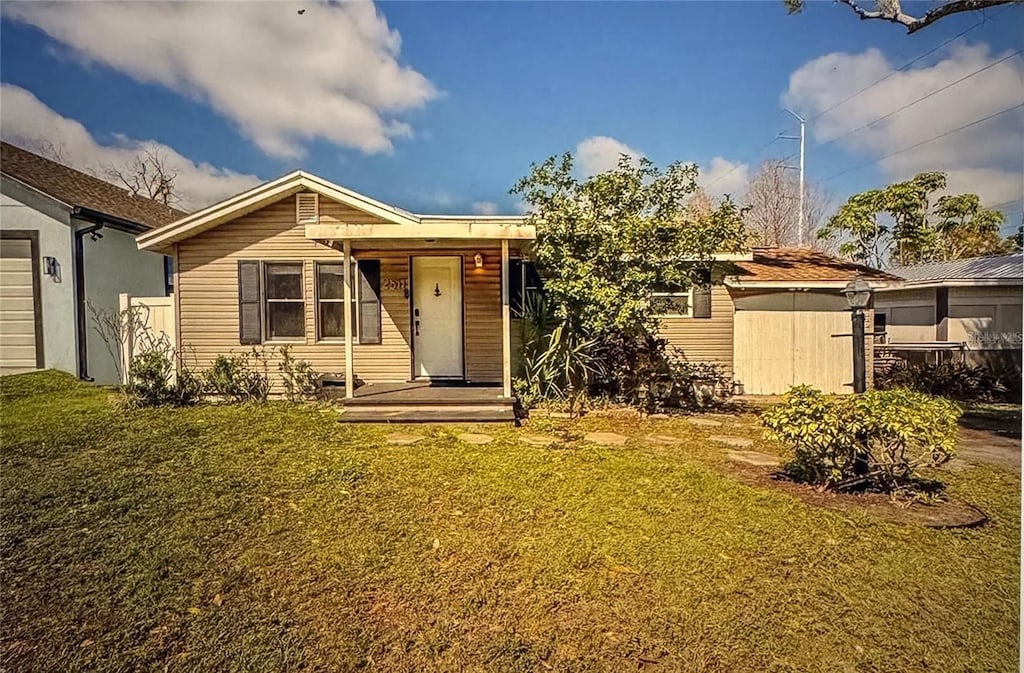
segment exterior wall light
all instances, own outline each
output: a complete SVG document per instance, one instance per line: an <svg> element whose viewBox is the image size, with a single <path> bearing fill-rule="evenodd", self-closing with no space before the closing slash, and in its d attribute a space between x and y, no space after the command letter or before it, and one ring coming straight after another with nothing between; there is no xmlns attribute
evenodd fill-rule
<svg viewBox="0 0 1024 673"><path fill-rule="evenodd" d="M483 255L478 251L474 256L474 262L476 268L480 269L484 267L484 260Z"/></svg>

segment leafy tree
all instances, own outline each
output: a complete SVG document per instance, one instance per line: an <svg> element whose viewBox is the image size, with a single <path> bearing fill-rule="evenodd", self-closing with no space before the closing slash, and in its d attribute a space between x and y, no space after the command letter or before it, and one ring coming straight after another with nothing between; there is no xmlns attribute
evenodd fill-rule
<svg viewBox="0 0 1024 673"><path fill-rule="evenodd" d="M818 233L818 239L830 240L842 236L846 236L838 249L840 253L856 261L875 267L885 266L891 241L891 228L879 219L883 212L883 190L869 190L850 197L848 200Z"/></svg>
<svg viewBox="0 0 1024 673"><path fill-rule="evenodd" d="M667 287L683 289L701 281L702 273L716 252L743 250L746 241L741 209L727 198L712 209L695 216L686 206L687 199L697 191L697 166L675 162L662 172L649 159L622 157L616 168L581 181L574 177L571 153L532 166L531 173L517 183L511 192L521 195L532 211L527 220L538 228L533 254L559 318L586 337L595 337L615 330L631 336L651 335L657 325L654 293Z"/></svg>
<svg viewBox="0 0 1024 673"><path fill-rule="evenodd" d="M939 260L948 260L1004 253L1013 249L1013 240L1000 238L999 230L1004 218L999 211L982 207L976 194L947 195L934 200L935 193L946 189L946 176L941 171L918 174L913 179L851 196L848 200L818 233L818 237L826 240L842 239L839 252L855 260L878 267L891 263L900 265Z"/></svg>
<svg viewBox="0 0 1024 673"><path fill-rule="evenodd" d="M974 194L963 194L952 196L943 196L937 202L935 213L940 219L935 226L939 235L936 244L935 254L945 260L1012 252L1016 246L1014 238L1003 239L1000 234L1000 228L1004 220L1003 216L999 211L982 207L978 196Z"/></svg>
<svg viewBox="0 0 1024 673"><path fill-rule="evenodd" d="M846 5L862 20L881 20L905 26L908 34L914 33L948 16L960 13L978 11L1004 4L1018 4L1022 0L951 0L940 2L920 16L916 17L904 12L900 0L875 0L873 10L866 9L858 0L836 0L836 3ZM806 0L782 0L790 14L797 14L803 11Z"/></svg>

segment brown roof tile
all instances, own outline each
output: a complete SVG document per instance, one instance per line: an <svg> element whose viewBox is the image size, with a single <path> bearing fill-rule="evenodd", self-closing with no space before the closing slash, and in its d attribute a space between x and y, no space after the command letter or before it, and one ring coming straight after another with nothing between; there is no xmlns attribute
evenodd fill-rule
<svg viewBox="0 0 1024 673"><path fill-rule="evenodd" d="M764 282L843 282L851 280L858 275L870 280L887 281L899 281L896 277L874 268L831 256L821 252L806 248L754 248L753 253L753 261L735 262L740 271L737 275L740 280Z"/></svg>
<svg viewBox="0 0 1024 673"><path fill-rule="evenodd" d="M127 190L90 175L38 155L3 141L0 145L0 172L70 206L91 210L151 228L164 225L184 217L187 213L165 205L149 198L133 195Z"/></svg>

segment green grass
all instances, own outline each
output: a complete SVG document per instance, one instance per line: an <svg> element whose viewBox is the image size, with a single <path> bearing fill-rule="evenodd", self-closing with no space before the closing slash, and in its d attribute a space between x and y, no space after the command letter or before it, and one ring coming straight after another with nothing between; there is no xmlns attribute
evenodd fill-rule
<svg viewBox="0 0 1024 673"><path fill-rule="evenodd" d="M979 467L951 476L950 492L981 506L993 519L984 529L941 531L894 525L861 515L814 508L781 492L745 486L727 475L720 450L706 442L707 432L678 420L592 419L542 430L612 429L632 437L624 448L602 448L579 441L557 448L534 448L518 441L520 429L487 427L497 441L481 447L462 443L454 427L400 428L430 435L413 446L391 446L383 440L392 428L340 425L335 413L311 406L207 407L120 412L111 394L52 372L0 380L1 585L0 667L6 670L115 671L630 671L1016 671L1019 624L1020 478L1003 470ZM642 438L652 432L687 438L681 448L649 447ZM755 424L741 431L757 438ZM758 438L761 450L778 450Z"/></svg>

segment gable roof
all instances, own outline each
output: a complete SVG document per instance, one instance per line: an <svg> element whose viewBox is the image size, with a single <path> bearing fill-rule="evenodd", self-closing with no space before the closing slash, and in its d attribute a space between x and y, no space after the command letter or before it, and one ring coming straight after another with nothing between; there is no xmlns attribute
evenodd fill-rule
<svg viewBox="0 0 1024 673"><path fill-rule="evenodd" d="M907 286L915 286L953 284L959 285L982 284L1021 284L1024 276L1024 253L1015 253L1006 255L973 258L893 267L890 272L904 278Z"/></svg>
<svg viewBox="0 0 1024 673"><path fill-rule="evenodd" d="M395 233L411 237L428 234L432 237L444 237L444 226L465 229L475 225L520 226L525 218L517 216L437 215L419 215L376 200L330 182L315 175L299 170L265 183L137 237L140 249L161 248L191 237L299 192L310 191L373 215L390 224L415 226L416 231L401 230ZM374 225L340 225L348 235L354 237L360 230Z"/></svg>
<svg viewBox="0 0 1024 673"><path fill-rule="evenodd" d="M735 266L737 273L727 278L726 285L738 287L786 287L842 287L859 275L873 285L899 284L901 279L886 272L807 248L754 248L751 261L736 261Z"/></svg>
<svg viewBox="0 0 1024 673"><path fill-rule="evenodd" d="M186 213L151 199L131 194L128 190L3 141L0 145L0 173L33 189L63 204L73 210L86 210L151 229L181 219Z"/></svg>

